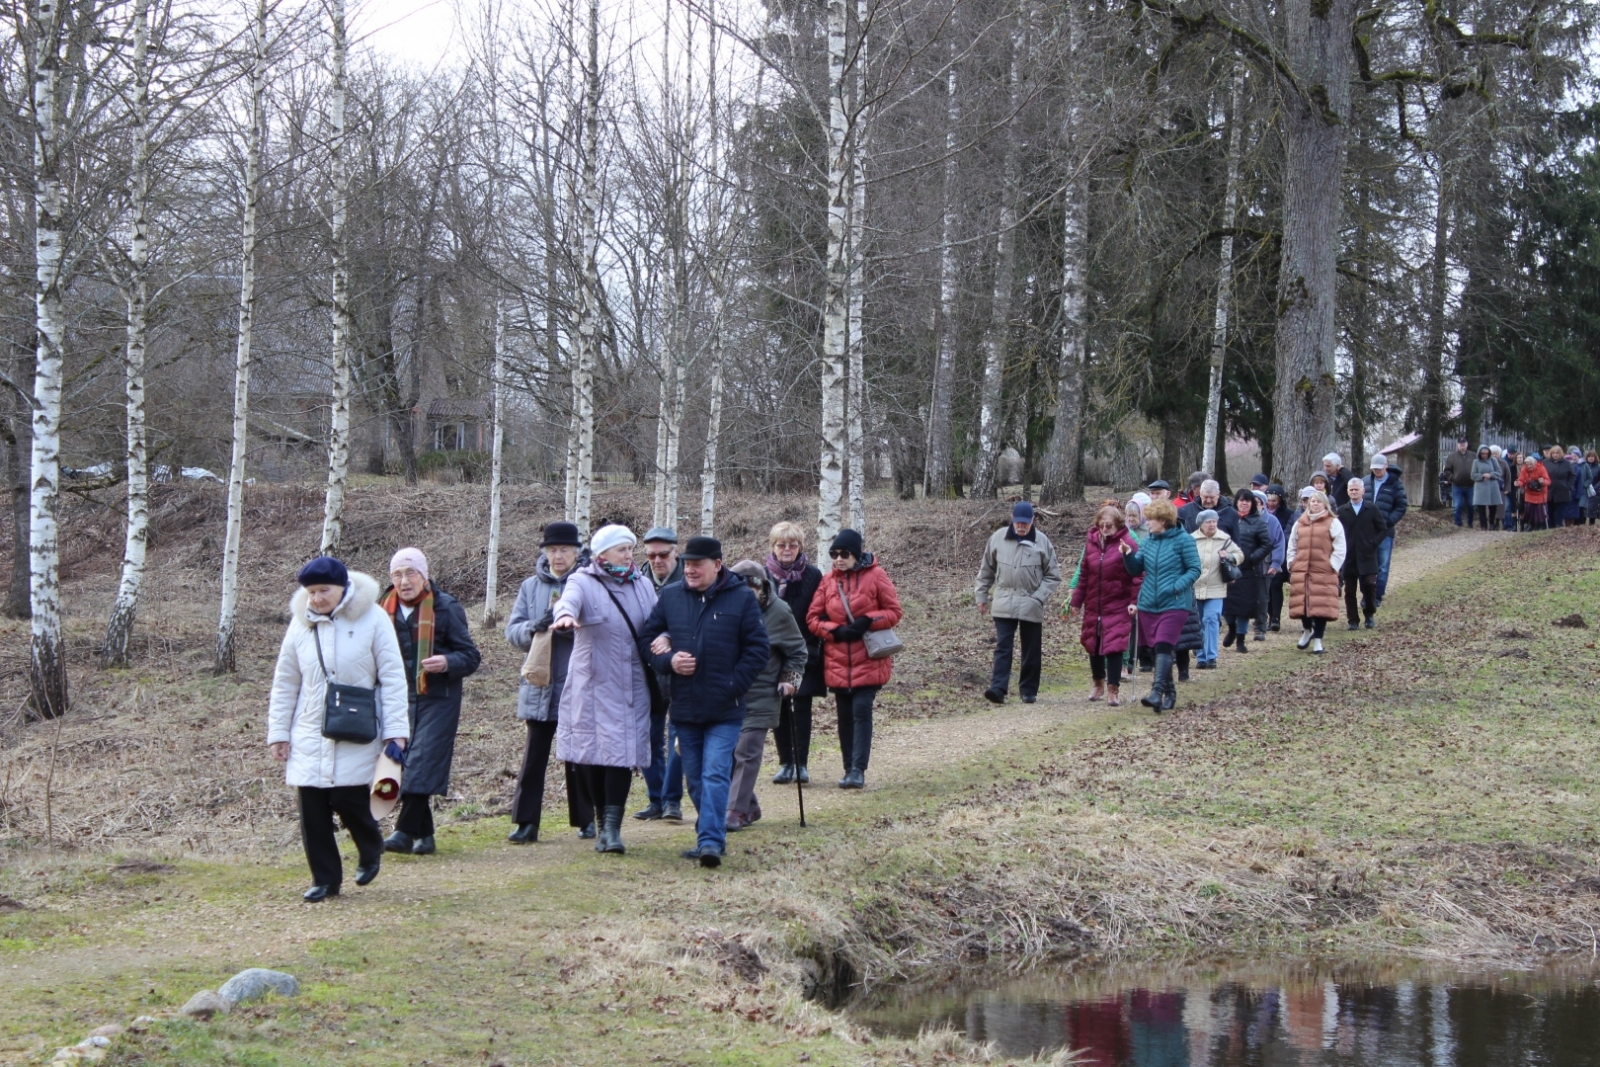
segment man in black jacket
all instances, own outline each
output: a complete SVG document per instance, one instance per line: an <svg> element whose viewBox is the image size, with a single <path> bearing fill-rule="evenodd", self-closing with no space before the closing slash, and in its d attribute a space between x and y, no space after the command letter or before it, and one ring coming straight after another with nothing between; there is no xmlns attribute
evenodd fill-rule
<svg viewBox="0 0 1600 1067"><path fill-rule="evenodd" d="M670 673L670 719L677 735L683 769L697 813L697 844L682 854L706 867L719 867L726 846L726 815L734 752L743 725L746 694L769 658L770 645L759 603L743 579L723 569L721 543L709 536L691 537L679 557L684 567L684 581L666 585L639 635L640 655L659 672Z"/></svg>
<svg viewBox="0 0 1600 1067"><path fill-rule="evenodd" d="M1331 452L1323 457L1322 464L1328 487L1327 493L1335 510L1350 502L1347 487L1350 480L1355 475L1343 465L1342 458L1338 453Z"/></svg>
<svg viewBox="0 0 1600 1067"><path fill-rule="evenodd" d="M1346 554L1342 574L1347 615L1348 630L1358 630L1361 624L1357 615L1357 585L1361 594L1361 611L1368 629L1375 628L1376 589L1379 570L1377 549L1389 535L1389 527L1380 509L1373 503L1365 500L1364 481L1359 478L1351 478L1345 485L1350 502L1338 509L1336 516L1345 530Z"/></svg>
<svg viewBox="0 0 1600 1067"><path fill-rule="evenodd" d="M1215 510L1218 516L1218 528L1231 536L1236 534L1239 515L1231 503L1222 499L1220 484L1213 479L1205 479L1198 485L1196 498L1179 508L1178 517L1186 532L1192 534L1198 525L1198 515L1205 510Z"/></svg>
<svg viewBox="0 0 1600 1067"><path fill-rule="evenodd" d="M1381 608L1386 591L1397 527L1408 511L1409 503L1403 480L1402 471L1384 453L1377 453L1371 458L1370 473L1364 481L1364 496L1382 513L1389 528L1388 534L1378 549L1379 568L1376 591L1376 605Z"/></svg>

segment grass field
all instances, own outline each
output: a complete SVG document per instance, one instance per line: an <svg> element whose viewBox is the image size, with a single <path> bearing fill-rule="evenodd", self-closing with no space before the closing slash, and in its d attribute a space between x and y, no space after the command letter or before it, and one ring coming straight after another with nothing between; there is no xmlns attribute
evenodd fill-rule
<svg viewBox="0 0 1600 1067"><path fill-rule="evenodd" d="M1182 689L1183 706L1169 718L1081 703L1083 664L1074 651L1051 665L1056 682L1024 729L1019 708L972 711L941 690L911 692L931 707L888 728L922 754L887 767L864 795L812 790L813 827L800 831L776 789L762 789L769 818L736 838L729 864L713 874L682 863L687 831L628 827L626 858L598 857L549 816L541 845L519 849L503 843L506 822L463 809L444 825L440 857L390 860L376 885L315 909L297 903L305 873L294 841L236 853L141 848L136 833L101 848L12 848L0 885L0 973L7 974L7 1010L0 1014L0 1062L39 1062L101 1023L166 1011L246 965L280 966L306 983L300 999L264 1001L208 1023L168 1022L119 1040L105 1062L129 1064L824 1064L949 1062L983 1055L936 1036L919 1043L873 1039L828 1005L855 988L981 966L1021 969L1048 960L1185 960L1283 955L1515 962L1592 959L1600 922L1600 849L1596 836L1600 733L1596 710L1600 538L1580 530L1508 539L1390 595L1377 633L1333 634L1324 658L1263 645ZM193 710L217 681L194 679ZM1588 627L1553 625L1579 613Z"/></svg>

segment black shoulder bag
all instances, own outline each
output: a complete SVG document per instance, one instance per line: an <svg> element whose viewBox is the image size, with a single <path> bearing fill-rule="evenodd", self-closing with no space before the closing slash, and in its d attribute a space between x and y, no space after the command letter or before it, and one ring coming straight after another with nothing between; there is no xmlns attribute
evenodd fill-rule
<svg viewBox="0 0 1600 1067"><path fill-rule="evenodd" d="M624 607L608 587L602 583L602 588L616 607L631 634L644 673L650 698L652 715L664 714L668 706L668 701L661 689L660 680L651 664L644 659L644 652L639 649L639 636Z"/></svg>
<svg viewBox="0 0 1600 1067"><path fill-rule="evenodd" d="M319 662L326 681L326 690L322 736L331 740L365 744L377 740L378 732L376 689L338 684L328 674L321 647L319 629L314 625L312 631Z"/></svg>

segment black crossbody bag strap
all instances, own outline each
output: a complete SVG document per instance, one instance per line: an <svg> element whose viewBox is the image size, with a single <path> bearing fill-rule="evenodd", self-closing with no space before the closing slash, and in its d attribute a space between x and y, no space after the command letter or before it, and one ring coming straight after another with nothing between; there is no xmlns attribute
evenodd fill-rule
<svg viewBox="0 0 1600 1067"><path fill-rule="evenodd" d="M641 665L645 675L648 690L650 694L652 714L657 714L659 709L664 711L667 705L666 697L661 691L659 679L653 667L645 661L643 651L639 650ZM603 584L600 586L617 609L634 640L635 649L638 649L639 635L626 610L620 601L608 587Z"/></svg>

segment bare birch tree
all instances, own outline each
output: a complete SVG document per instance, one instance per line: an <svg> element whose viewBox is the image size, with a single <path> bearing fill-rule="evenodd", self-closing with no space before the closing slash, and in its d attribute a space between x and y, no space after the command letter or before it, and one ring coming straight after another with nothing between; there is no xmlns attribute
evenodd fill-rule
<svg viewBox="0 0 1600 1067"><path fill-rule="evenodd" d="M848 354L847 429L850 522L852 528L866 537L865 490L865 352L863 317L866 280L865 266L866 182L864 165L866 125L865 118L868 25L866 0L856 0L857 45L854 54L850 119L851 141L851 201L849 221L849 250L850 260L848 316L846 341Z"/></svg>
<svg viewBox="0 0 1600 1067"><path fill-rule="evenodd" d="M1201 466L1209 473L1216 473L1213 469L1219 448L1222 390L1227 346L1233 275L1234 226L1236 221L1242 127L1244 122L1243 105L1243 71L1235 67L1230 78L1231 88L1221 240L1210 352L1210 373Z"/></svg>
<svg viewBox="0 0 1600 1067"><path fill-rule="evenodd" d="M352 332L347 241L348 195L346 148L347 43L344 0L329 0L331 41L330 130L329 160L332 196L330 241L332 264L331 278L332 318L331 346L332 380L327 484L320 554L337 555L342 538L345 496L350 454L350 413L352 374L349 348Z"/></svg>
<svg viewBox="0 0 1600 1067"><path fill-rule="evenodd" d="M1088 180L1084 155L1088 142L1083 126L1082 90L1075 68L1082 41L1079 11L1070 3L1064 6L1067 29L1069 73L1067 77L1068 108L1062 137L1067 175L1063 193L1061 318L1058 362L1055 375L1056 395L1055 423L1046 456L1040 499L1050 505L1074 503L1082 498L1082 443L1088 355Z"/></svg>
<svg viewBox="0 0 1600 1067"><path fill-rule="evenodd" d="M961 116L955 43L951 42L950 64L946 76L946 115L939 287L939 331L929 410L927 460L924 488L927 497L952 495L954 480L954 446L951 409L956 357L957 328L958 268L956 253L958 154L958 127Z"/></svg>
<svg viewBox="0 0 1600 1067"><path fill-rule="evenodd" d="M598 153L601 86L599 63L599 0L589 0L587 31L579 203L581 255L580 285L576 353L572 378L573 398L573 419L568 451L571 474L568 519L576 524L584 537L589 534L594 454L594 407L593 376L601 344L602 316L598 255L599 178Z"/></svg>
<svg viewBox="0 0 1600 1067"><path fill-rule="evenodd" d="M847 67L847 0L829 0L827 8L827 38L828 60L827 194L828 237L824 304L821 388L821 445L817 539L818 545L830 543L841 527L844 467L847 446L845 417L848 322L848 285L851 273L848 225L852 164L849 158L851 143L847 105L849 71Z"/></svg>
<svg viewBox="0 0 1600 1067"><path fill-rule="evenodd" d="M486 552L486 578L483 620L485 626L494 626L498 621L498 571L501 523L503 461L505 418L506 329L504 308L497 302L495 309L494 350L491 369L492 419L489 528Z"/></svg>
<svg viewBox="0 0 1600 1067"><path fill-rule="evenodd" d="M249 114L246 149L246 165L242 195L240 281L230 464L229 468L226 529L224 541L220 613L215 654L215 669L219 674L236 670L235 632L238 594L238 576L248 435L255 310L257 220L266 132L265 106L268 54L267 27L267 0L258 0L253 21L253 55L249 83Z"/></svg>

